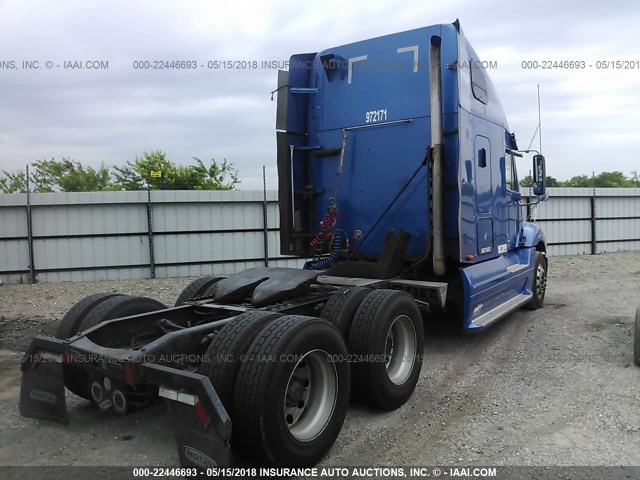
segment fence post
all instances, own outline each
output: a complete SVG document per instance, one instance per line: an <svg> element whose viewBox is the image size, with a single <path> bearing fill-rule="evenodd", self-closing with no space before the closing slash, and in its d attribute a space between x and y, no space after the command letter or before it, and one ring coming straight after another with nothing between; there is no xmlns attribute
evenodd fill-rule
<svg viewBox="0 0 640 480"><path fill-rule="evenodd" d="M29 167L27 164L26 169L25 188L26 186L26 206L27 224L28 246L30 281L31 285L37 283L35 264L34 260L33 237L32 214L32 210L30 193Z"/></svg>
<svg viewBox="0 0 640 480"><path fill-rule="evenodd" d="M268 233L268 224L267 201L266 178L266 172L264 164L263 167L263 231L264 253L264 263L265 267L269 267L269 256Z"/></svg>
<svg viewBox="0 0 640 480"><path fill-rule="evenodd" d="M596 220L596 204L595 189L593 189L592 195L590 198L591 220L591 255L597 255L597 243Z"/></svg>
<svg viewBox="0 0 640 480"><path fill-rule="evenodd" d="M156 278L155 265L154 251L153 234L153 223L152 210L150 188L147 188L147 201L146 208L147 212L148 228L148 235L149 257L150 268L151 278Z"/></svg>

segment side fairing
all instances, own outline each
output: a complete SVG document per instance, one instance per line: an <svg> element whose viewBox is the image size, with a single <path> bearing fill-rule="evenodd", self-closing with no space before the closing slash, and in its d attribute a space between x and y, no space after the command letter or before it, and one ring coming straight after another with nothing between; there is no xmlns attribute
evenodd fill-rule
<svg viewBox="0 0 640 480"><path fill-rule="evenodd" d="M495 258L515 247L515 239L520 219L520 210L517 206L517 194L508 190L506 179L506 163L511 160L505 153L505 136L509 131L504 111L489 76L492 61L482 61L460 31L458 42L459 57L457 65L460 104L458 118L459 139L458 183L460 190L459 223L459 262L471 264Z"/></svg>

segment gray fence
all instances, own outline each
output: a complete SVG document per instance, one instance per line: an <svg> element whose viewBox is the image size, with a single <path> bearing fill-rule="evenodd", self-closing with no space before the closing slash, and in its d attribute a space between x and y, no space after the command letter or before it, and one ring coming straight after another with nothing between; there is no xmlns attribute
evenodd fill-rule
<svg viewBox="0 0 640 480"><path fill-rule="evenodd" d="M109 192L0 195L0 280L4 282L29 282L34 277L39 281L88 280L229 274L243 269L263 265L300 267L303 260L279 255L279 218L276 192L241 191L152 191L149 199L146 192ZM626 250L640 250L640 189L590 189L560 188L550 190L550 198L532 212L545 229L550 255L590 254Z"/></svg>
<svg viewBox="0 0 640 480"><path fill-rule="evenodd" d="M566 255L595 254L621 251L640 250L640 189L634 188L549 188L550 198L535 208L534 216L544 229L549 248L549 255Z"/></svg>
<svg viewBox="0 0 640 480"><path fill-rule="evenodd" d="M257 266L301 266L301 259L279 256L277 193L246 191L151 191L149 200L146 192L108 192L31 194L28 199L26 194L0 195L0 279L4 282L29 282L34 276L38 281L91 280L227 274Z"/></svg>

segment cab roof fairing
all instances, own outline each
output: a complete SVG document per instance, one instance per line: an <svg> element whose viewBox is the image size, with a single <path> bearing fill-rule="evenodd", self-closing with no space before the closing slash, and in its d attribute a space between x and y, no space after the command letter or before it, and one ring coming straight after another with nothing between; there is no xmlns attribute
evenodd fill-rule
<svg viewBox="0 0 640 480"><path fill-rule="evenodd" d="M468 41L457 19L455 25L458 32L458 76L460 107L461 108L474 115L482 117L504 127L506 131L510 132L509 126L505 112L494 85L489 74L482 65L486 65L478 55L473 47ZM484 75L484 79L487 87L487 103L485 104L475 100L471 89L471 69L474 64L479 66L478 71Z"/></svg>

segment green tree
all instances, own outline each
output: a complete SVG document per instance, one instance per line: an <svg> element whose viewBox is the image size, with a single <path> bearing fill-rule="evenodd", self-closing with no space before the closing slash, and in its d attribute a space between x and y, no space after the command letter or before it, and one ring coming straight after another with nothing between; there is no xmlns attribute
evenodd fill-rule
<svg viewBox="0 0 640 480"><path fill-rule="evenodd" d="M549 176L547 176L546 179L546 186L549 187L558 187L562 186L560 180L559 182L556 178Z"/></svg>
<svg viewBox="0 0 640 480"><path fill-rule="evenodd" d="M572 187L596 187L600 188L617 187L634 187L638 185L633 178L629 179L620 171L616 171L608 172L606 171L594 176L581 175L575 176L565 182L565 186Z"/></svg>
<svg viewBox="0 0 640 480"><path fill-rule="evenodd" d="M232 190L239 182L237 171L233 165L225 160L221 164L212 159L207 167L202 160L194 157L195 165L182 166L176 165L166 158L166 154L159 151L146 152L133 161L129 161L124 167L114 166L115 184L124 190L139 190L146 189L147 185L152 189L168 189L173 190L178 189L201 190Z"/></svg>
<svg viewBox="0 0 640 480"><path fill-rule="evenodd" d="M84 192L114 189L111 185L109 169L103 165L97 170L91 167L84 167L77 161L63 157L62 161L58 161L53 158L50 160L43 160L34 162L30 180L34 185L34 192L52 192L56 191L71 192Z"/></svg>
<svg viewBox="0 0 640 480"><path fill-rule="evenodd" d="M595 176L595 183L594 181L596 187L631 187L635 186L634 182L626 177L621 171L614 171L610 172L601 172L599 175Z"/></svg>
<svg viewBox="0 0 640 480"><path fill-rule="evenodd" d="M564 186L571 187L592 187L593 183L592 179L586 175L579 175L571 178L568 181L564 182Z"/></svg>
<svg viewBox="0 0 640 480"><path fill-rule="evenodd" d="M114 190L144 190L148 186L153 189L222 190L231 190L240 182L237 171L232 164L224 160L220 164L212 159L208 165L198 158L193 158L194 164L185 166L175 164L166 158L165 154L159 151L151 151L122 166L107 167L103 165L99 168L84 167L77 161L65 158L60 161L54 159L37 161L32 166L29 177L34 192L52 192L56 191L75 192ZM24 171L8 172L4 170L0 176L0 193L26 192L26 175Z"/></svg>
<svg viewBox="0 0 640 480"><path fill-rule="evenodd" d="M546 187L558 187L563 186L562 183L555 178L547 175L546 180ZM532 179L531 175L527 175L518 182L521 187L532 187L533 185Z"/></svg>
<svg viewBox="0 0 640 480"><path fill-rule="evenodd" d="M175 166L167 159L164 153L156 151L146 152L140 157L137 157L133 162L128 161L124 167L113 166L114 172L115 184L125 190L142 190L147 188L147 181L152 184L151 172L159 171L165 180L170 178L175 170Z"/></svg>
<svg viewBox="0 0 640 480"><path fill-rule="evenodd" d="M21 170L17 171L14 173L8 172L3 170L2 173L3 177L0 178L0 190L4 193L26 193L26 175L25 171Z"/></svg>

